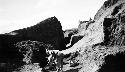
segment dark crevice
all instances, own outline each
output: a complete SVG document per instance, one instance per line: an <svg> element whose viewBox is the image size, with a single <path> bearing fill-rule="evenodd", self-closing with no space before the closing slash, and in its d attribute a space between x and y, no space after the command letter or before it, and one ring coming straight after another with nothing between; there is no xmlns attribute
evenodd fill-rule
<svg viewBox="0 0 125 72"><path fill-rule="evenodd" d="M113 16L117 14L122 7L123 4L119 4L121 5L116 6L113 11L111 15L113 15Z"/></svg>

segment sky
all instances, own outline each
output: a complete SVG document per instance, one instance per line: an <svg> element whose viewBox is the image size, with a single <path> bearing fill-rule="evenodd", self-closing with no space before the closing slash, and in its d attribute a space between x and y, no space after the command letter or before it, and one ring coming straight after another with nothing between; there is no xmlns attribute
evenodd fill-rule
<svg viewBox="0 0 125 72"><path fill-rule="evenodd" d="M63 31L64 30L73 28L77 28L79 24L79 20L83 21L87 20L87 22L90 18L90 16L93 20L94 16L106 0L0 0L0 33L5 33L10 32L14 30L20 29L32 26L47 18L51 17L56 16L61 23Z"/></svg>

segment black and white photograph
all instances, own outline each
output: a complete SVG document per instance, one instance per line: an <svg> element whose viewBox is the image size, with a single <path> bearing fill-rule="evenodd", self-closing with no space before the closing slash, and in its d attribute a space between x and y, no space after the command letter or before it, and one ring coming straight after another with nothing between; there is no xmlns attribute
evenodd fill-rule
<svg viewBox="0 0 125 72"><path fill-rule="evenodd" d="M125 0L0 0L0 72L125 72Z"/></svg>

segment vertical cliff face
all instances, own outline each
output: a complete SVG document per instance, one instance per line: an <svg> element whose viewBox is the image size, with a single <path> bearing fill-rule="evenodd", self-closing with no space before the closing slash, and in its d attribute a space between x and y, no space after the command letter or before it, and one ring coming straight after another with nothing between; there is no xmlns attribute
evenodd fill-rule
<svg viewBox="0 0 125 72"><path fill-rule="evenodd" d="M103 24L104 31L105 37L105 43L107 43L107 45L124 45L124 34L125 36L124 31L124 26L125 20L124 22L125 13L124 15L125 9L125 3L124 5L125 1L123 0L109 0L105 2L103 6L99 10L95 16L94 20L97 21L95 20L102 22Z"/></svg>
<svg viewBox="0 0 125 72"><path fill-rule="evenodd" d="M103 22L104 36L105 34L104 38L104 42L103 42L105 46L113 46L115 47L120 46L124 48L125 44L124 42L125 40L125 0L109 0L107 1L106 1L99 11L96 13L98 14L96 14L94 19L97 20L103 19L102 20ZM119 53L117 54L113 56L114 55L110 55L106 57L105 58L105 62L101 69L100 68L99 72L121 72L125 71L123 67L125 63L124 60L125 54L123 53Z"/></svg>

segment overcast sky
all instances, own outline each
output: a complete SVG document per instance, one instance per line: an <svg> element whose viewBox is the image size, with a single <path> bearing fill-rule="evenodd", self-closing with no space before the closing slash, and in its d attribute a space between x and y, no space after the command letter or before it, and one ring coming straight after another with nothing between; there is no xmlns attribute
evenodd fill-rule
<svg viewBox="0 0 125 72"><path fill-rule="evenodd" d="M62 25L63 30L73 28L78 27L78 24L79 20L89 20L90 16L92 19L98 10L103 4L105 0L0 0L0 33L4 33L12 31L16 29L25 28L25 27L34 25L39 22L49 17L56 16L61 23Z"/></svg>

